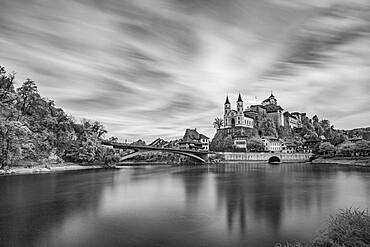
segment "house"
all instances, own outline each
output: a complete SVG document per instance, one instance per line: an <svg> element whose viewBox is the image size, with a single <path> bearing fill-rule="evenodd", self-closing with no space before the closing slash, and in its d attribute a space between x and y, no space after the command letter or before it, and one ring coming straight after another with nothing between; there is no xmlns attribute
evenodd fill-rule
<svg viewBox="0 0 370 247"><path fill-rule="evenodd" d="M261 139L263 142L265 146L265 151L274 152L281 152L282 150L282 144L280 140L276 137L270 136L263 136Z"/></svg>
<svg viewBox="0 0 370 247"><path fill-rule="evenodd" d="M297 151L304 153L312 153L312 149L313 150L322 142L319 140L311 139L313 140L306 140L301 146L297 148Z"/></svg>
<svg viewBox="0 0 370 247"><path fill-rule="evenodd" d="M179 142L178 144L180 149L185 149L204 150L209 150L209 138L206 136L202 134L198 133L196 129L186 129L185 133L183 137Z"/></svg>
<svg viewBox="0 0 370 247"><path fill-rule="evenodd" d="M282 152L285 153L295 153L297 150L297 145L294 143L289 141L285 141L283 142L282 143Z"/></svg>
<svg viewBox="0 0 370 247"><path fill-rule="evenodd" d="M241 136L239 137L235 137L234 140L234 146L239 149L245 149L246 151L246 146L248 138L248 137Z"/></svg>

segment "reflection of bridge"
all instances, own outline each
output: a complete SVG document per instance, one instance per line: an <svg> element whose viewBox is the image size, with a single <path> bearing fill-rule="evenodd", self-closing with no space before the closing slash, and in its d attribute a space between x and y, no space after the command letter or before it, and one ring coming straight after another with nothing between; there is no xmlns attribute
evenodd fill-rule
<svg viewBox="0 0 370 247"><path fill-rule="evenodd" d="M208 151L196 150L178 149L174 148L163 148L148 146L143 146L133 145L122 143L103 141L102 144L105 145L111 146L114 148L126 150L132 150L134 151L130 153L122 157L121 157L120 161L126 160L135 156L139 155L140 153L153 151L168 152L182 155L190 157L195 159L203 163L205 163L208 157L209 152Z"/></svg>

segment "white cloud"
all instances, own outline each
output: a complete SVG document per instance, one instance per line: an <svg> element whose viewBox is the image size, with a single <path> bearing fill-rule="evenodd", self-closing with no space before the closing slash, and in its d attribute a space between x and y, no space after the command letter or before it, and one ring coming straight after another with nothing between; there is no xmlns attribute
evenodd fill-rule
<svg viewBox="0 0 370 247"><path fill-rule="evenodd" d="M285 5L272 5L265 1L233 1L227 4L223 1L212 1L212 5L201 2L156 0L124 1L113 0L100 2L90 1L37 2L21 0L5 2L0 10L0 62L10 70L17 70L18 81L30 77L38 82L42 95L56 100L57 104L78 118L85 117L98 120L107 125L110 133L125 139L145 139L149 141L159 136L167 138L182 136L185 128L196 127L209 136L213 136L212 120L222 114L224 100L227 93L234 99L240 90L247 104L264 99L272 89L286 110L302 110L321 116L328 116L336 126L350 128L369 123L367 110L369 90L367 70L369 66L368 39L362 30L370 24L360 0L352 3L350 8L342 9L333 3L346 4L342 1L316 1L304 4L304 8L293 9L291 3L301 6L301 2L291 0L289 8ZM312 66L311 61L319 62L320 66ZM358 111L363 109L363 120ZM351 120L350 115L354 116L355 122Z"/></svg>

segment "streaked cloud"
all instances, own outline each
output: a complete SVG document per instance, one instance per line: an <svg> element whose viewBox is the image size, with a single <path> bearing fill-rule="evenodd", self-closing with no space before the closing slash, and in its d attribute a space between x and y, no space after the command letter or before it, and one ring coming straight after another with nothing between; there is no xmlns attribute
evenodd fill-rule
<svg viewBox="0 0 370 247"><path fill-rule="evenodd" d="M254 1L235 0L231 1L215 0L192 1L186 0L88 1L0 0L0 63L9 69L17 71L18 84L28 76L37 81L42 95L55 99L57 104L79 118L90 118L104 122L111 134L129 140L143 138L149 141L159 136L166 138L179 138L187 127L196 127L209 136L213 136L212 119L222 114L224 98L227 92L232 96L241 91L248 103L261 100L272 90L286 110L298 110L328 118L339 128L351 128L370 125L369 95L370 91L369 10L369 3L365 1L288 1L270 0Z"/></svg>

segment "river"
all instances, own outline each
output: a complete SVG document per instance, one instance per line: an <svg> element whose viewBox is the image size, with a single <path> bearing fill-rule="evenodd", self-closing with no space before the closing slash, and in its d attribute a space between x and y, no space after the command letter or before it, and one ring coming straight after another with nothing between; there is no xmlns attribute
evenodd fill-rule
<svg viewBox="0 0 370 247"><path fill-rule="evenodd" d="M123 246L272 246L279 241L306 241L314 238L325 223L329 215L342 208L351 207L370 208L370 169L302 164L283 164L275 166L266 164L229 164L209 167L168 167L164 166L131 168L116 170L90 170L48 174L0 177L0 246L66 246L70 247Z"/></svg>

